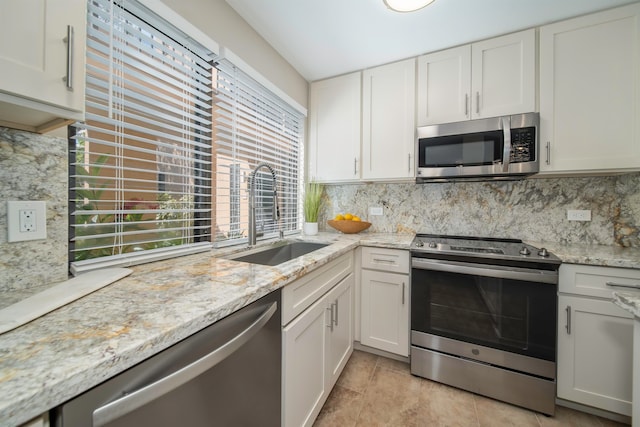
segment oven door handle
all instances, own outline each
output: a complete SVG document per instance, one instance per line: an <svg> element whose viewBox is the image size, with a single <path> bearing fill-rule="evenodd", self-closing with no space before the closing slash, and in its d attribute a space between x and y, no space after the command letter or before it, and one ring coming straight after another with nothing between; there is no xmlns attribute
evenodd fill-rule
<svg viewBox="0 0 640 427"><path fill-rule="evenodd" d="M498 278L543 283L554 284L558 284L558 273L554 271L538 270L513 267L477 264L453 261L448 261L420 258L412 257L412 268L424 270L429 270L471 275L475 275Z"/></svg>

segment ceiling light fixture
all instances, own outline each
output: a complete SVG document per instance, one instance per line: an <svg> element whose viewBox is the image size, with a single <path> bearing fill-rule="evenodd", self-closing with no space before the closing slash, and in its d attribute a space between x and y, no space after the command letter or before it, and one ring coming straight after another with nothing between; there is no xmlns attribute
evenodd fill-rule
<svg viewBox="0 0 640 427"><path fill-rule="evenodd" d="M410 12L418 10L425 7L435 0L383 0L385 4L388 8L398 12Z"/></svg>

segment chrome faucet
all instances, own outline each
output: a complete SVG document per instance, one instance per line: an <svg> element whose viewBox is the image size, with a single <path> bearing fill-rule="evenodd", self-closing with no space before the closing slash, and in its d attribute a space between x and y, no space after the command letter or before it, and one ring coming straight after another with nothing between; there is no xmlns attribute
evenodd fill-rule
<svg viewBox="0 0 640 427"><path fill-rule="evenodd" d="M274 170L268 163L259 163L251 173L249 177L249 216L248 239L248 245L253 247L256 243L256 214L255 191L255 179L258 170L263 167L269 170L272 176L273 198L273 204L272 219L277 222L280 220L280 212L278 204L276 175Z"/></svg>

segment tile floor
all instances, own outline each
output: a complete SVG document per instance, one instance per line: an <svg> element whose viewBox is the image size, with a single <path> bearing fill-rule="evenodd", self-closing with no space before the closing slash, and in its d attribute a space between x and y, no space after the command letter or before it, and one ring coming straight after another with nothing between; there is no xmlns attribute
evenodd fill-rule
<svg viewBox="0 0 640 427"><path fill-rule="evenodd" d="M314 427L387 426L399 427L438 426L472 426L477 427L514 426L555 427L564 426L587 427L619 427L625 425L588 414L557 406L555 417L549 417L438 383L412 376L408 364L360 351L354 351L352 356L314 424Z"/></svg>

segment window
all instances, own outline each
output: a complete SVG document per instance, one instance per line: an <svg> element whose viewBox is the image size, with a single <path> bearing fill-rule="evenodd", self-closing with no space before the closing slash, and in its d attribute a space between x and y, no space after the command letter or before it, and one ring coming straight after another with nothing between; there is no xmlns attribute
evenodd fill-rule
<svg viewBox="0 0 640 427"><path fill-rule="evenodd" d="M262 234L263 238L274 237L280 229L286 233L295 232L300 229L301 207L301 149L304 132L304 116L243 72L226 59L217 63L217 94L215 101L214 123L215 129L214 147L215 155L215 208L214 212L216 241L217 245L231 244L246 240L248 225L248 179L252 171L261 163L269 164L276 172L278 200L281 219L279 224L273 220L273 191L271 174L265 169L260 169L256 177L256 219L258 235Z"/></svg>
<svg viewBox="0 0 640 427"><path fill-rule="evenodd" d="M70 148L71 251L72 271L77 272L101 259L100 263L129 261L140 254L161 253L209 248L211 244L211 158L212 81L215 74L212 65L212 53L201 47L133 1L89 0L88 7L86 86L86 121L73 127ZM163 32L148 23L162 24Z"/></svg>
<svg viewBox="0 0 640 427"><path fill-rule="evenodd" d="M258 173L256 181L258 234L266 238L276 235L279 228L289 233L300 229L301 155L304 116L226 59L215 62L215 54L134 0L88 0L86 87L86 120L70 127L70 259L72 273L103 266L131 264L209 249L213 242L220 245L246 242L248 226L248 176L259 163L266 162L276 171L281 221L272 221L273 186L270 173Z"/></svg>

